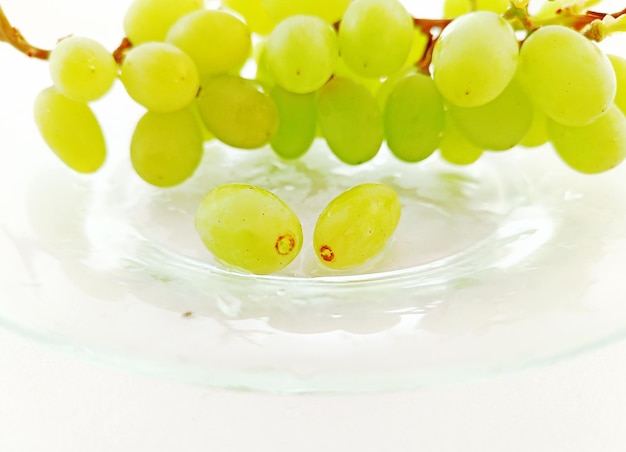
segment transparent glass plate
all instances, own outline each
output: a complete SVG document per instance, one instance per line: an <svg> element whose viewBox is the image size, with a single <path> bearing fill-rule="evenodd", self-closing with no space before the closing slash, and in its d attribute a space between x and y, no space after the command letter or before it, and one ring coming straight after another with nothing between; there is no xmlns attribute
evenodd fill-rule
<svg viewBox="0 0 626 452"><path fill-rule="evenodd" d="M416 166L397 162L384 150L371 162L355 168L338 163L320 142L299 162L281 162L269 150L239 151L209 143L203 163L191 181L167 191L147 186L131 170L127 150L132 129L141 112L119 90L95 106L105 129L111 153L104 169L93 176L78 176L62 166L40 140L32 122L31 104L37 90L49 84L45 69L33 70L32 62L3 48L0 55L8 68L0 88L0 276L0 325L85 359L174 380L222 388L282 392L366 392L411 389L493 375L556 361L623 337L626 333L626 299L623 272L626 267L626 165L600 176L584 176L567 169L550 147L486 154L478 163L464 168L445 164L436 156ZM193 228L193 214L206 190L224 182L249 182L274 191L293 207L303 223L306 244L297 260L280 274L258 277L221 266L204 248ZM359 182L384 181L400 193L404 213L394 238L379 258L351 272L333 272L318 264L311 248L312 230L317 216L332 197Z"/></svg>

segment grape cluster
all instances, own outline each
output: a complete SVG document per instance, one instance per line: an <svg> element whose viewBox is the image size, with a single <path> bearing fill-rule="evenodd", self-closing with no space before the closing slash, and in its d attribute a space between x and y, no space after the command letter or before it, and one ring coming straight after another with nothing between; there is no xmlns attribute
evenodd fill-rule
<svg viewBox="0 0 626 452"><path fill-rule="evenodd" d="M104 163L106 153L103 134L88 104L106 93L118 77L130 97L147 110L135 129L130 146L131 161L137 174L150 184L162 187L176 186L192 176L202 158L204 142L215 139L233 148L254 149L270 146L281 159L295 159L306 153L316 139L324 139L332 153L343 163L357 166L374 158L384 142L394 156L405 162L419 162L438 152L445 161L462 166L476 161L484 151L504 151L519 145L534 147L550 142L566 164L583 173L600 173L616 167L626 156L626 59L604 54L590 38L611 32L608 16L586 11L583 1L575 8L563 8L564 0L550 2L534 16L528 13L528 1L488 0L446 0L444 8L445 19L414 19L399 0L225 0L219 9L205 9L202 0L133 0L124 19L125 39L113 55L92 39L76 37L63 38L48 58L53 85L37 97L34 118L45 141L67 165L79 172L94 172ZM214 225L199 228L207 246L229 263L265 273L273 271L291 261L283 256L277 262L242 263L212 241ZM294 218L284 214L285 221L298 249L301 245ZM273 197L251 190L267 204L278 203ZM315 236L317 252L330 240ZM384 234L372 248L378 249L388 236ZM237 186L227 192L251 194ZM621 13L609 16L614 21L624 19ZM205 214L195 224L208 225ZM245 199L233 206L255 204ZM239 215L238 206L228 215Z"/></svg>

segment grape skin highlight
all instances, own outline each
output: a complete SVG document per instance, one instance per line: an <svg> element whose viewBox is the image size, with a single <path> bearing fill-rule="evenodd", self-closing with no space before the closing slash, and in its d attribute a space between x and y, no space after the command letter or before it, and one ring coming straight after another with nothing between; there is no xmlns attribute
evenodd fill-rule
<svg viewBox="0 0 626 452"><path fill-rule="evenodd" d="M179 48L192 58L202 79L208 76L220 74L239 69L246 61L250 55L252 46L250 32L243 22L231 14L223 11L215 10L199 10L186 15L176 22L169 31L165 41Z"/></svg>
<svg viewBox="0 0 626 452"><path fill-rule="evenodd" d="M343 193L331 201L322 212L317 221L314 232L314 248L319 261L327 267L335 269L348 269L363 264L377 255L382 251L393 234L399 222L401 213L401 204L397 193L391 188L383 184L368 183L358 185Z"/></svg>
<svg viewBox="0 0 626 452"><path fill-rule="evenodd" d="M279 112L273 99L262 88L258 82L233 75L222 75L209 79L204 83L199 97L197 101L200 114L209 131L219 140L230 146L243 149L254 149L259 148L267 144L277 131L279 126Z"/></svg>
<svg viewBox="0 0 626 452"><path fill-rule="evenodd" d="M67 166L80 173L92 173L99 169L105 161L106 155L106 144L101 128L94 114L87 104L72 100L63 95L54 87L50 87L40 92L35 101L34 107L35 123L42 137L48 145Z"/></svg>
<svg viewBox="0 0 626 452"><path fill-rule="evenodd" d="M203 139L202 132L193 113L189 108L175 112L163 113L147 112L139 121L133 134L130 149L132 165L137 174L148 183L161 187L169 187L177 185L191 177L199 164L203 153Z"/></svg>
<svg viewBox="0 0 626 452"><path fill-rule="evenodd" d="M89 38L75 36L61 40L50 54L49 61L49 71L55 87L63 94L73 100L80 102L89 102L97 99L104 95L111 87L117 75L117 65L113 57L101 44Z"/></svg>
<svg viewBox="0 0 626 452"><path fill-rule="evenodd" d="M227 184L215 188L205 195L195 215L195 226L203 242L216 258L228 265L257 274L271 274L283 269L292 262L301 250L303 239L301 225L296 215L282 200L272 193L259 187L243 184Z"/></svg>
<svg viewBox="0 0 626 452"><path fill-rule="evenodd" d="M402 4L396 0L356 0L351 3L343 17L339 30L339 48L342 57L350 68L357 74L365 77L378 78L392 74L399 70L406 62L414 40L414 31L412 19Z"/></svg>
<svg viewBox="0 0 626 452"><path fill-rule="evenodd" d="M265 63L275 82L287 91L299 94L314 92L323 86L332 75L336 67L338 55L337 37L332 27L320 18L313 16L298 15L287 18L278 25L270 35L266 43L264 54Z"/></svg>
<svg viewBox="0 0 626 452"><path fill-rule="evenodd" d="M479 11L466 14L454 20L444 29L435 45L432 59L434 80L443 97L450 103L463 107L474 107L486 104L500 95L514 77L518 63L518 43L512 27L497 13L486 11Z"/></svg>
<svg viewBox="0 0 626 452"><path fill-rule="evenodd" d="M126 56L121 67L121 80L129 95L137 102L150 111L159 112L172 112L184 108L192 102L199 90L199 76L198 71L192 59L182 51L173 45L164 43L146 43L131 49Z"/></svg>
<svg viewBox="0 0 626 452"><path fill-rule="evenodd" d="M541 28L529 36L521 47L519 69L520 81L535 103L554 121L570 126L581 126L589 123L607 111L613 103L616 92L616 77L608 57L594 44L577 32L561 26L549 25Z"/></svg>
<svg viewBox="0 0 626 452"><path fill-rule="evenodd" d="M175 22L184 15L203 7L204 0L134 0L130 5L124 18L124 30L127 37L133 45L137 45L149 42L160 42L164 41L168 31Z"/></svg>
<svg viewBox="0 0 626 452"><path fill-rule="evenodd" d="M351 0L262 0L263 6L270 17L279 22L289 17L297 15L310 15L320 17L328 23L333 24L341 19Z"/></svg>

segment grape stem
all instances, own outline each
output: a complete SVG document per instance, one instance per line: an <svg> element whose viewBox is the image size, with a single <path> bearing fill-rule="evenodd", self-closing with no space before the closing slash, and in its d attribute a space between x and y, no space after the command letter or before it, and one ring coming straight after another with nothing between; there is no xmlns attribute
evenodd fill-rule
<svg viewBox="0 0 626 452"><path fill-rule="evenodd" d="M29 57L44 60L48 60L50 54L50 50L41 49L30 44L23 36L19 30L11 25L0 5L0 40L9 44Z"/></svg>

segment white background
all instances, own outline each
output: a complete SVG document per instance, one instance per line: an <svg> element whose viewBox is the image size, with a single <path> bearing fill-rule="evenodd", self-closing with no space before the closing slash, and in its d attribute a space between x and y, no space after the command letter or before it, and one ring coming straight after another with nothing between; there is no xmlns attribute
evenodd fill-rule
<svg viewBox="0 0 626 452"><path fill-rule="evenodd" d="M0 329L0 452L198 451L240 452L415 451L515 451L617 452L626 450L626 342L621 342L574 359L547 367L476 382L396 394L361 396L283 396L226 392L162 381L83 363ZM72 32L103 39L110 48L121 34L121 18L126 2L62 0L47 2L40 0L6 0L1 3L7 13L33 42L48 47L59 37Z"/></svg>
<svg viewBox="0 0 626 452"><path fill-rule="evenodd" d="M0 452L134 452L205 451L228 452L417 452L623 452L626 448L626 342L622 342L568 361L548 367L476 382L405 393L362 396L282 396L218 391L156 380L83 363L0 330Z"/></svg>

